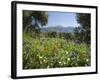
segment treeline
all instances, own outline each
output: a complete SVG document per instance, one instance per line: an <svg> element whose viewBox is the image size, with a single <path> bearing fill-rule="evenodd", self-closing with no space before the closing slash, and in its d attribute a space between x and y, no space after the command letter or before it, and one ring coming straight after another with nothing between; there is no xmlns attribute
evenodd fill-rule
<svg viewBox="0 0 100 80"><path fill-rule="evenodd" d="M66 33L58 32L60 33L54 32L41 32L38 34L34 33L36 34L33 36L38 37L42 38L40 37L51 38L61 38L65 39L70 40L74 39L74 35L71 33Z"/></svg>

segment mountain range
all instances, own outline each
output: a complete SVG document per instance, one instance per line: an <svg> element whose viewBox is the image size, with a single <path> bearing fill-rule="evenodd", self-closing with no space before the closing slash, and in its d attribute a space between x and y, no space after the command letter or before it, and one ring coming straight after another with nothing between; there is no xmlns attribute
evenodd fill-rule
<svg viewBox="0 0 100 80"><path fill-rule="evenodd" d="M41 28L41 32L60 32L69 33L73 33L75 27L70 26L66 27L60 26L51 26L49 27L45 27Z"/></svg>

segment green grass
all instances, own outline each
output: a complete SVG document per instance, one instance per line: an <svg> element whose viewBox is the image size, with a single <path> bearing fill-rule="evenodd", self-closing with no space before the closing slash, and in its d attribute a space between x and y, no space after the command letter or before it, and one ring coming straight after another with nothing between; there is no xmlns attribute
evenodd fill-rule
<svg viewBox="0 0 100 80"><path fill-rule="evenodd" d="M49 68L66 67L73 67L86 66L90 66L90 47L88 46L84 43L79 44L75 44L73 41L65 40L62 38L42 38L44 37L40 38L33 38L27 34L24 33L23 36L23 69L32 69ZM76 55L74 56L73 57L73 52Z"/></svg>

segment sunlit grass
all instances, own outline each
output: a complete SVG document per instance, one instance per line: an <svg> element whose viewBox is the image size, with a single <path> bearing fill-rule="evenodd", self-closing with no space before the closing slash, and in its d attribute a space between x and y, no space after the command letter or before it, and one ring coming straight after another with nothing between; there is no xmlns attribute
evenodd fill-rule
<svg viewBox="0 0 100 80"><path fill-rule="evenodd" d="M73 41L66 40L62 38L47 38L43 37L39 38L33 38L31 37L27 34L23 34L23 69L31 69L44 68L48 68L65 67L71 67L86 66L90 66L90 47L88 46L84 43L77 44Z"/></svg>

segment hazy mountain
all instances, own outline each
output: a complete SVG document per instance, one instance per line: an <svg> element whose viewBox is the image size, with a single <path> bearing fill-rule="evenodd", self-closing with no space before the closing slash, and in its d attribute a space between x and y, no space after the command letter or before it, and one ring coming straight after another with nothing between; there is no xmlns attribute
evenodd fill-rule
<svg viewBox="0 0 100 80"><path fill-rule="evenodd" d="M74 27L70 26L69 27L57 26L51 26L53 27L49 27L41 28L41 32L52 32L50 31L55 32L63 32L68 33L66 32L73 33Z"/></svg>

